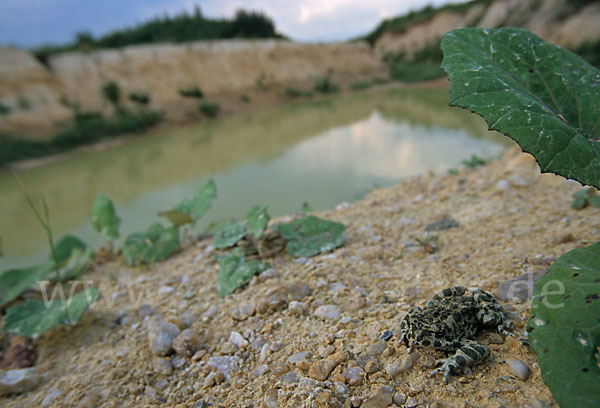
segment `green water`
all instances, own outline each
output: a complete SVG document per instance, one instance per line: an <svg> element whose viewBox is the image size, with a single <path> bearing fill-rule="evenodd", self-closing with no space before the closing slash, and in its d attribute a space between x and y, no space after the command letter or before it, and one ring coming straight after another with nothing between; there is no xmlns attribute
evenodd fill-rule
<svg viewBox="0 0 600 408"><path fill-rule="evenodd" d="M254 204L268 205L271 215L276 216L297 212L306 201L316 210L332 208L340 202L356 200L375 187L390 185L410 176L428 171L445 172L473 154L488 158L500 155L509 144L506 137L487 131L483 120L460 109L448 107L448 91L418 90L397 90L335 97L326 101L300 103L251 115L241 116L178 128L162 129L103 151L76 152L58 161L19 173L35 202L45 196L56 237L73 232L94 245L100 244L90 225L90 208L97 194L102 192L112 198L122 222L121 236L143 229L159 218L156 213L170 208L182 198L192 193L208 178L215 179L219 197L196 228L200 231L214 221L244 216ZM6 173L0 178L0 233L3 255L0 259L0 269L33 264L47 256L45 234L28 207L14 179Z"/></svg>

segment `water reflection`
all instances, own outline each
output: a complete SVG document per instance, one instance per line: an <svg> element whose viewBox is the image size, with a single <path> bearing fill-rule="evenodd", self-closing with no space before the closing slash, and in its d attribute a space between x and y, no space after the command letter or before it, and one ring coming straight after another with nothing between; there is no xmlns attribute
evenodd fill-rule
<svg viewBox="0 0 600 408"><path fill-rule="evenodd" d="M89 210L97 193L102 192L112 198L123 221L121 229L122 235L145 228L156 218L157 211L169 208L183 197L190 194L208 177L216 179L219 197L198 228L218 219L243 216L255 204L267 204L273 216L297 211L305 200L317 209L330 208L342 201L354 199L376 186L390 185L400 179L429 170L442 172L474 153L486 157L499 155L506 146L505 138L489 132L481 119L455 108L448 108L446 91L394 91L340 97L324 101L303 103L257 114L176 129L161 130L105 151L72 154L61 161L20 173L33 197L44 196L50 209L51 222L58 236L71 231L91 242L93 235L89 222ZM44 235L11 177L5 175L0 181L0 227L5 256L0 259L0 269L30 263L44 255Z"/></svg>

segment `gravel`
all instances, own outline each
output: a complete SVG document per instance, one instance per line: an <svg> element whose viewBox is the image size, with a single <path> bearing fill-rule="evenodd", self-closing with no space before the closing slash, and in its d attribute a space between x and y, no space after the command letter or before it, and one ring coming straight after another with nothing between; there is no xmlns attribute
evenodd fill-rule
<svg viewBox="0 0 600 408"><path fill-rule="evenodd" d="M167 355L172 349L173 340L179 335L180 331L179 327L172 323L159 320L153 320L149 322L148 331L148 339L150 348L153 354L160 356Z"/></svg>

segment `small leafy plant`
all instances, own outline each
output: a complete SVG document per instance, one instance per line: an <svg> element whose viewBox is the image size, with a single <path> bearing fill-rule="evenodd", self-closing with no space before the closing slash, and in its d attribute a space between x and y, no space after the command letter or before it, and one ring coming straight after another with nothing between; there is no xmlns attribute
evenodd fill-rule
<svg viewBox="0 0 600 408"><path fill-rule="evenodd" d="M582 209L592 205L593 207L600 208L600 197L597 192L594 188L587 188L581 190L574 194L574 199L571 205L572 208L577 209Z"/></svg>
<svg viewBox="0 0 600 408"><path fill-rule="evenodd" d="M366 80L362 80L354 82L350 85L350 89L355 90L360 90L367 89L373 86L373 82Z"/></svg>
<svg viewBox="0 0 600 408"><path fill-rule="evenodd" d="M597 141L600 130L600 72L575 54L547 43L528 31L514 28L486 29L467 28L452 31L444 35L442 42L444 57L442 67L448 72L451 84L450 103L470 110L483 116L491 129L500 131L515 140L523 150L532 154L538 163L542 172L551 172L597 188L600 186L600 146ZM564 407L583 407L596 406L600 400L600 330L597 319L600 314L600 242L590 246L573 250L559 257L537 284L533 296L528 329L531 345L538 358L543 378L560 405ZM590 199L586 192L576 198L578 204Z"/></svg>
<svg viewBox="0 0 600 408"><path fill-rule="evenodd" d="M212 204L212 200L216 197L216 187L213 180L209 180L203 185L190 197L184 199L175 205L173 209L161 212L157 215L165 217L174 225L165 229L160 223L154 223L145 231L132 234L127 237L123 247L123 257L129 265L150 264L165 259L180 249L181 244L180 233L180 227L189 224L194 224L196 220L206 213Z"/></svg>
<svg viewBox="0 0 600 408"><path fill-rule="evenodd" d="M486 165L489 161L489 160L481 158L475 154L474 154L468 159L466 159L462 161L463 164L470 168L474 168Z"/></svg>
<svg viewBox="0 0 600 408"><path fill-rule="evenodd" d="M13 110L8 106L1 103L0 104L0 116L7 115Z"/></svg>
<svg viewBox="0 0 600 408"><path fill-rule="evenodd" d="M178 91L181 96L187 98L195 98L200 99L204 98L204 94L202 90L197 86L192 86L194 87L185 88L181 89Z"/></svg>
<svg viewBox="0 0 600 408"><path fill-rule="evenodd" d="M49 218L49 212L45 200L43 200L43 217L36 208L19 177L15 174L16 179L29 205L40 223L46 231L50 250L50 256L48 261L32 267L6 270L0 276L0 307L17 302L7 309L4 321L4 331L13 333L35 339L57 324L75 325L81 315L98 297L98 290L93 287L88 287L75 294L76 284L72 284L70 280L78 278L90 265L92 251L79 238L72 236L65 236L55 244ZM35 285L44 282L49 283L53 276L53 285L58 285L58 291L64 296L62 282L69 282L65 285L70 295L67 300L63 296L56 301L53 296L48 300L44 291L42 300L38 298L40 294L33 290ZM30 297L23 303L19 303L19 299L25 291L30 291L37 297Z"/></svg>
<svg viewBox="0 0 600 408"><path fill-rule="evenodd" d="M203 101L205 102L201 102L198 106L199 111L206 116L213 118L217 116L221 109L221 107L218 103L207 101Z"/></svg>
<svg viewBox="0 0 600 408"><path fill-rule="evenodd" d="M286 88L286 95L291 98L308 97L312 97L314 92L310 91L305 91L297 88L293 86L290 86Z"/></svg>
<svg viewBox="0 0 600 408"><path fill-rule="evenodd" d="M108 101L116 108L119 104L121 96L121 91L119 86L116 82L111 80L105 83L102 87L102 94L107 101Z"/></svg>
<svg viewBox="0 0 600 408"><path fill-rule="evenodd" d="M129 100L140 105L145 106L149 104L150 102L150 96L148 93L140 92L130 92L128 96Z"/></svg>
<svg viewBox="0 0 600 408"><path fill-rule="evenodd" d="M218 283L217 288L220 296L224 296L247 283L253 275L259 273L268 268L268 264L262 263L256 263L257 259L247 262L246 258L264 258L272 256L285 248L290 255L300 257L308 257L332 250L344 244L344 224L322 219L312 215L305 215L289 223L276 224L267 230L270 219L265 206L255 206L250 211L245 220L233 221L223 225L216 230L213 239L213 246L218 249L226 249L235 247L230 254L218 256L219 265ZM306 203L303 207L305 214L311 210Z"/></svg>
<svg viewBox="0 0 600 408"><path fill-rule="evenodd" d="M327 77L320 77L315 80L314 91L320 93L326 94L335 93L339 91L339 87L331 81L330 77L326 76Z"/></svg>

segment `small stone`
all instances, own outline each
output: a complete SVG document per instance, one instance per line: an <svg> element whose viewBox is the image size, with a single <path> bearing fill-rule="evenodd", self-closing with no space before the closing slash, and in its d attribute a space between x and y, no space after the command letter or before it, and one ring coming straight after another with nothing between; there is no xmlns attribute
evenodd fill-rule
<svg viewBox="0 0 600 408"><path fill-rule="evenodd" d="M458 222L453 219L449 218L443 218L439 220L429 224L425 227L425 230L429 232L434 231L438 231L447 230L447 229L459 227L460 225Z"/></svg>
<svg viewBox="0 0 600 408"><path fill-rule="evenodd" d="M243 338L243 337L239 332L233 331L232 331L229 338L229 341L236 346L241 349L246 347L249 344L247 340Z"/></svg>
<svg viewBox="0 0 600 408"><path fill-rule="evenodd" d="M336 393L340 395L345 399L349 397L350 396L352 392L350 388L343 383L341 382L336 382L334 385Z"/></svg>
<svg viewBox="0 0 600 408"><path fill-rule="evenodd" d="M218 311L218 309L216 305L212 305L203 313L203 317L207 319L213 318L217 315Z"/></svg>
<svg viewBox="0 0 600 408"><path fill-rule="evenodd" d="M308 296L312 295L312 290L308 284L304 282L300 281L295 281L286 285L285 288L287 291L289 300L295 300L299 301Z"/></svg>
<svg viewBox="0 0 600 408"><path fill-rule="evenodd" d="M385 370L388 375L393 378L394 377L401 373L406 372L411 368L412 368L414 360L411 356L403 356L395 362L386 366Z"/></svg>
<svg viewBox="0 0 600 408"><path fill-rule="evenodd" d="M11 393L20 393L32 390L37 387L40 381L40 377L34 367L29 368L15 369L0 371L0 394Z"/></svg>
<svg viewBox="0 0 600 408"><path fill-rule="evenodd" d="M277 408L279 407L278 398L278 390L276 389L269 389L265 394L263 398L264 405L268 408Z"/></svg>
<svg viewBox="0 0 600 408"><path fill-rule="evenodd" d="M153 308L150 304L142 304L137 310L137 315L139 319L144 319L144 318L155 314L155 312Z"/></svg>
<svg viewBox="0 0 600 408"><path fill-rule="evenodd" d="M338 320L341 314L341 310L338 306L334 305L322 305L317 308L314 312L315 316L324 320Z"/></svg>
<svg viewBox="0 0 600 408"><path fill-rule="evenodd" d="M417 406L418 404L415 398L411 397L409 397L406 402L406 407L409 408L413 408Z"/></svg>
<svg viewBox="0 0 600 408"><path fill-rule="evenodd" d="M519 187L527 187L531 185L532 184L532 180L528 178L523 178L517 175L511 177L510 182L512 184Z"/></svg>
<svg viewBox="0 0 600 408"><path fill-rule="evenodd" d="M292 315L302 315L304 306L303 302L295 301L291 301L288 306L288 309Z"/></svg>
<svg viewBox="0 0 600 408"><path fill-rule="evenodd" d="M337 365L346 360L347 356L347 353L342 351L332 355L326 359L320 360L312 364L308 371L308 376L312 378L317 380L324 381L329 377L329 375Z"/></svg>
<svg viewBox="0 0 600 408"><path fill-rule="evenodd" d="M87 395L84 396L79 402L76 406L78 408L94 408L100 406L99 402L102 398L100 394L96 392L92 391L88 391Z"/></svg>
<svg viewBox="0 0 600 408"><path fill-rule="evenodd" d="M224 377L223 373L219 371L213 371L209 373L209 374L205 379L203 383L203 388L209 388L223 381Z"/></svg>
<svg viewBox="0 0 600 408"><path fill-rule="evenodd" d="M236 356L214 356L209 358L208 362L208 366L216 369L223 374L228 380L232 369L237 366L237 362L240 358Z"/></svg>
<svg viewBox="0 0 600 408"><path fill-rule="evenodd" d="M326 346L320 345L318 349L319 355L323 358L324 358L332 354L335 350L335 346L331 345Z"/></svg>
<svg viewBox="0 0 600 408"><path fill-rule="evenodd" d="M357 408L361 406L362 402L362 398L361 398L357 396L354 396L350 398L350 403L352 407Z"/></svg>
<svg viewBox="0 0 600 408"><path fill-rule="evenodd" d="M328 285L328 291L333 292L343 292L347 287L347 286L340 282L334 282Z"/></svg>
<svg viewBox="0 0 600 408"><path fill-rule="evenodd" d="M265 280L271 279L277 277L278 274L277 273L274 269L270 268L266 270L258 275L258 280L262 282L267 281Z"/></svg>
<svg viewBox="0 0 600 408"><path fill-rule="evenodd" d="M349 308L350 311L355 312L365 307L367 303L365 298L361 296L353 300L350 305Z"/></svg>
<svg viewBox="0 0 600 408"><path fill-rule="evenodd" d="M251 299L250 301L234 306L230 309L230 313L233 319L240 321L246 320L255 313L255 304Z"/></svg>
<svg viewBox="0 0 600 408"><path fill-rule="evenodd" d="M510 189L510 184L507 180L501 179L503 180L499 180L496 184L496 189L500 190L501 191L509 191Z"/></svg>
<svg viewBox="0 0 600 408"><path fill-rule="evenodd" d="M189 311L184 311L180 316L180 320L185 324L186 328L188 328L192 326L198 319L197 318L194 314Z"/></svg>
<svg viewBox="0 0 600 408"><path fill-rule="evenodd" d="M509 366L512 373L523 380L527 380L530 376L531 372L530 368L523 362L521 360L509 358L505 361Z"/></svg>
<svg viewBox="0 0 600 408"><path fill-rule="evenodd" d="M389 386L381 386L374 395L367 397L361 406L364 408L385 408L392 405L393 399L393 388Z"/></svg>
<svg viewBox="0 0 600 408"><path fill-rule="evenodd" d="M175 289L173 287L169 286L161 286L158 291L158 295L163 295L172 293Z"/></svg>
<svg viewBox="0 0 600 408"><path fill-rule="evenodd" d="M566 233L557 238L553 239L553 241L552 241L554 245L558 245L567 243L575 241L576 238L574 237L572 233Z"/></svg>
<svg viewBox="0 0 600 408"><path fill-rule="evenodd" d="M266 342L263 335L261 334L260 334L255 337L255 339L251 342L250 347L250 348L256 351L260 351L262 348L266 343Z"/></svg>
<svg viewBox="0 0 600 408"><path fill-rule="evenodd" d="M152 403L158 403L159 401L159 395L156 389L148 385L144 388L144 393L148 401Z"/></svg>
<svg viewBox="0 0 600 408"><path fill-rule="evenodd" d="M183 367L186 363L186 359L182 357L178 356L176 356L172 358L171 363L174 368L179 368Z"/></svg>
<svg viewBox="0 0 600 408"><path fill-rule="evenodd" d="M370 345L365 349L364 354L368 356L376 356L382 354L386 347L386 343L384 341L380 340Z"/></svg>
<svg viewBox="0 0 600 408"><path fill-rule="evenodd" d="M498 299L503 301L512 300L516 300L520 302L524 302L532 297L533 291L537 282L546 272L545 270L536 271L527 273L515 278L504 281L498 287Z"/></svg>
<svg viewBox="0 0 600 408"><path fill-rule="evenodd" d="M261 362L261 363L265 361L269 355L270 347L269 343L265 343L261 349L259 357L259 362Z"/></svg>
<svg viewBox="0 0 600 408"><path fill-rule="evenodd" d="M352 386L361 384L363 380L364 371L361 367L357 366L348 367L343 373L343 374L346 383Z"/></svg>
<svg viewBox="0 0 600 408"><path fill-rule="evenodd" d="M185 329L173 340L172 345L173 349L180 355L186 357L192 357L199 347L199 341L194 331L190 329Z"/></svg>
<svg viewBox="0 0 600 408"><path fill-rule="evenodd" d="M368 362L367 363L365 366L365 370L368 374L372 374L380 370L380 366L379 361L375 358L374 358Z"/></svg>
<svg viewBox="0 0 600 408"><path fill-rule="evenodd" d="M268 366L265 364L259 365L256 369L252 371L251 376L253 378L257 378L261 376L267 372L268 370Z"/></svg>
<svg viewBox="0 0 600 408"><path fill-rule="evenodd" d="M398 406L405 404L406 400L406 396L403 394L396 392L393 396L393 403L397 405Z"/></svg>
<svg viewBox="0 0 600 408"><path fill-rule="evenodd" d="M380 340L387 341L388 341L392 338L393 334L393 331L389 330L385 330L380 337Z"/></svg>
<svg viewBox="0 0 600 408"><path fill-rule="evenodd" d="M172 349L173 340L179 335L180 329L175 324L158 320L153 320L149 322L148 331L148 336L150 349L154 355L167 355Z"/></svg>
<svg viewBox="0 0 600 408"><path fill-rule="evenodd" d="M154 371L160 375L164 375L167 376L172 374L173 370L173 366L171 362L168 358L155 356L152 360Z"/></svg>
<svg viewBox="0 0 600 408"><path fill-rule="evenodd" d="M289 364L298 364L303 362L307 360L309 353L304 351L302 352L297 352L289 356L288 361Z"/></svg>
<svg viewBox="0 0 600 408"><path fill-rule="evenodd" d="M17 369L35 366L36 354L32 341L28 338L21 336L13 336L10 340L10 345L5 351L2 357L2 361L0 365L0 369Z"/></svg>
<svg viewBox="0 0 600 408"><path fill-rule="evenodd" d="M368 363L372 360L376 358L377 357L372 356L368 356L368 355L363 354L358 357L357 362L360 367L364 369Z"/></svg>
<svg viewBox="0 0 600 408"><path fill-rule="evenodd" d="M49 393L42 401L41 405L42 407L46 407L54 402L62 393L59 389L55 389Z"/></svg>
<svg viewBox="0 0 600 408"><path fill-rule="evenodd" d="M297 375L294 371L290 371L280 376L279 379L289 384L294 384L298 382L299 380L298 376Z"/></svg>

